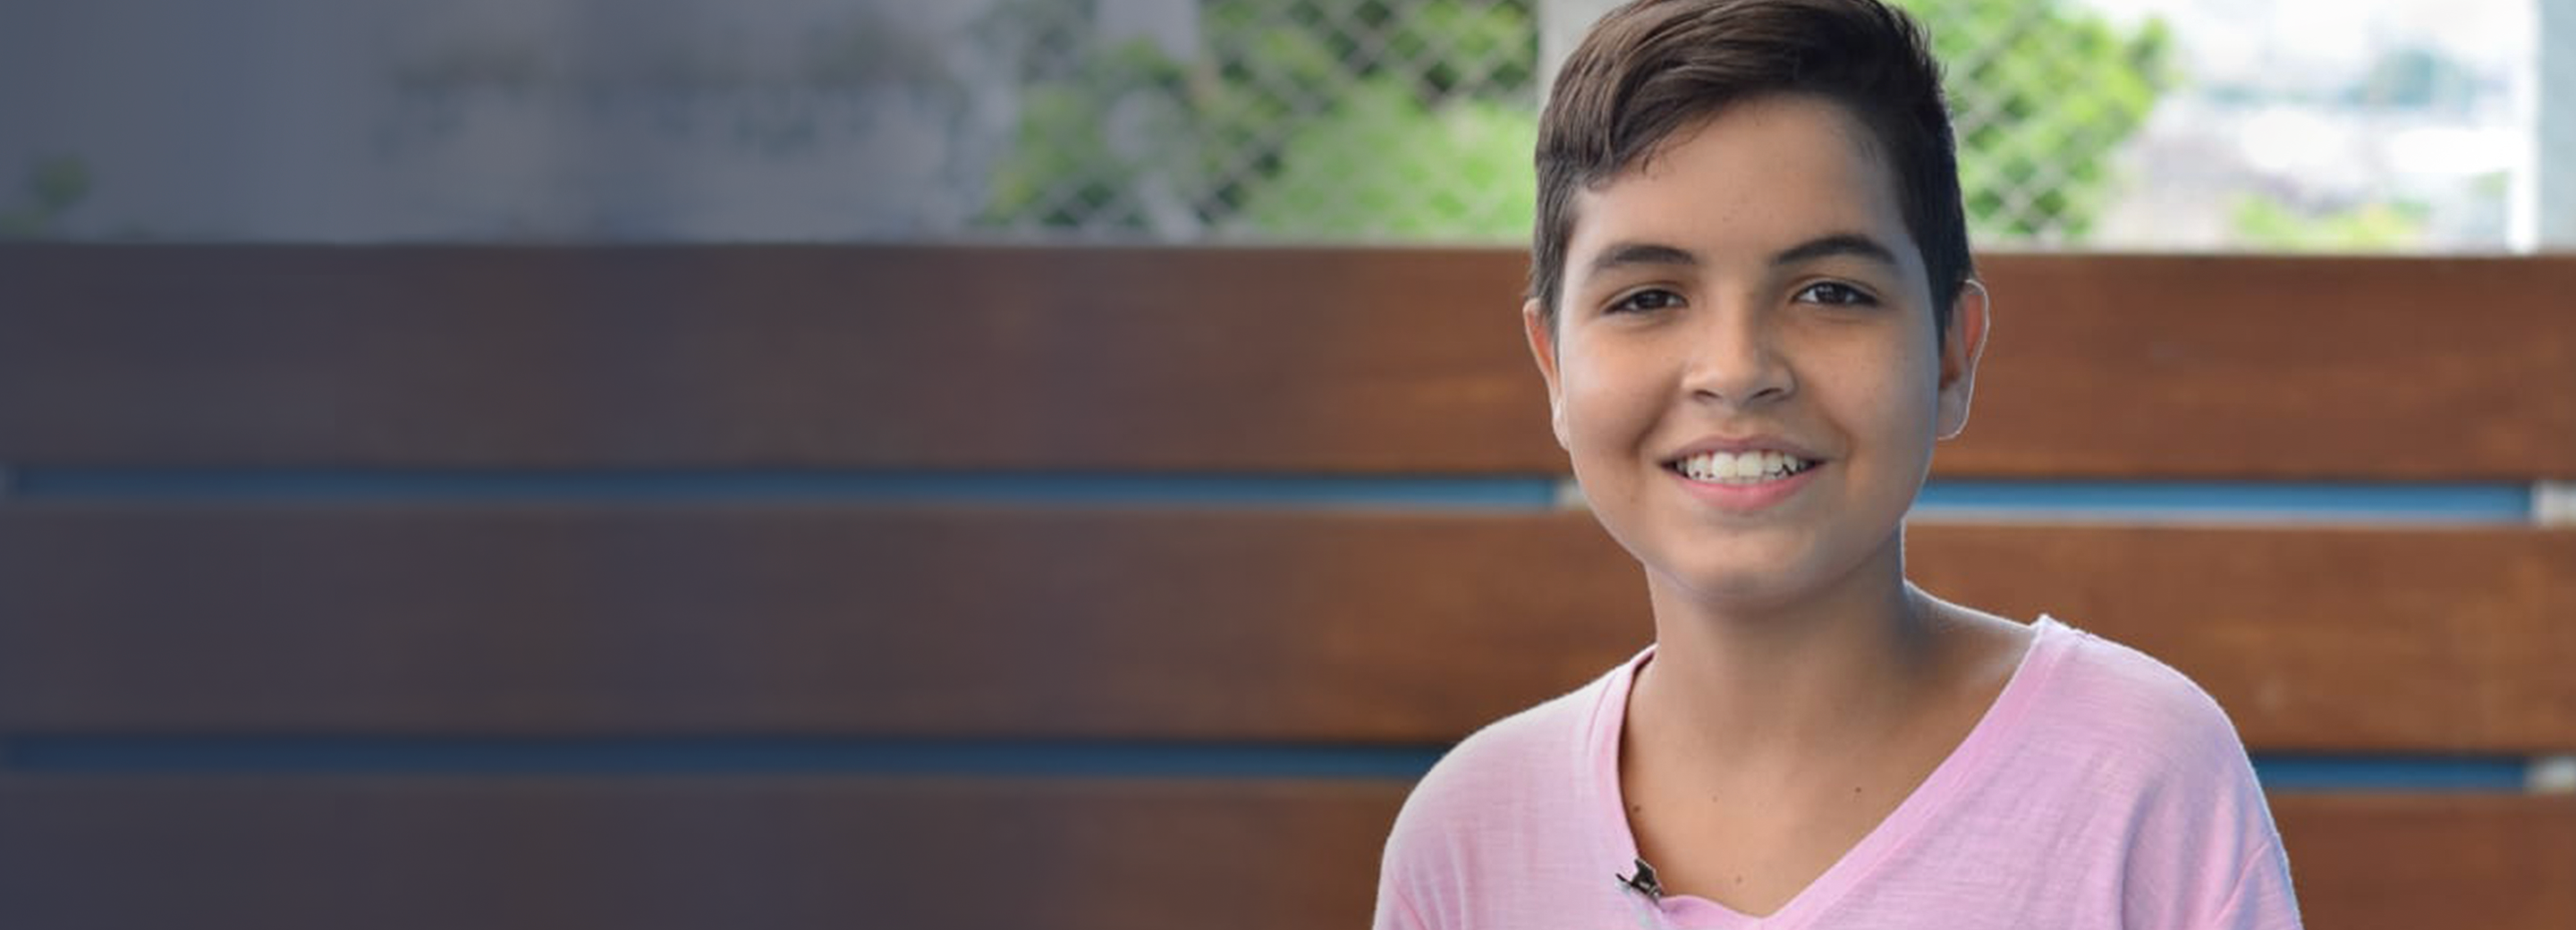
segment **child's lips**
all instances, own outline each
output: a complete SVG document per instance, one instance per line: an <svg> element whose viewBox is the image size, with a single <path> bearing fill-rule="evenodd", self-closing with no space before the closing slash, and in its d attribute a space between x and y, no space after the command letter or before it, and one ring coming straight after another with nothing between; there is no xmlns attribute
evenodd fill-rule
<svg viewBox="0 0 2576 930"><path fill-rule="evenodd" d="M1726 512L1749 514L1770 509L1789 499L1814 482L1830 463L1814 461L1805 468L1780 476L1722 482L1696 479L1673 467L1667 470L1686 492L1702 502Z"/></svg>

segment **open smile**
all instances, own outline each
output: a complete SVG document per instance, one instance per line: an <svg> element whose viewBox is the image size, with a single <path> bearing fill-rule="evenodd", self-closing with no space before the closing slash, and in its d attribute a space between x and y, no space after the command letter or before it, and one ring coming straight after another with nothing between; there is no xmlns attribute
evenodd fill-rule
<svg viewBox="0 0 2576 930"><path fill-rule="evenodd" d="M1821 463L1790 453L1773 450L1748 450L1740 452L1714 451L1688 455L1667 463L1667 468L1695 482L1735 485L1753 485L1781 480L1807 471Z"/></svg>
<svg viewBox="0 0 2576 930"><path fill-rule="evenodd" d="M1747 515L1764 511L1789 500L1811 482L1827 462L1798 453L1773 449L1753 448L1721 451L1705 450L1687 454L1665 463L1665 470L1674 475L1682 489L1695 499L1717 510Z"/></svg>

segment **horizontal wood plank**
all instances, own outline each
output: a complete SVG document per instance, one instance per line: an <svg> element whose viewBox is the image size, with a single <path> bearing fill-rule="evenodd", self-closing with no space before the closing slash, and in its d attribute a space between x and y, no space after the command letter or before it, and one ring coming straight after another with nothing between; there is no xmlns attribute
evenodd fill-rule
<svg viewBox="0 0 2576 930"><path fill-rule="evenodd" d="M1591 679L1651 636L1638 568L1586 516L1267 512L931 511L702 507L628 511L506 507L351 510L155 509L23 504L0 512L0 729L24 732L525 733L807 732L924 735L1438 742ZM2269 750L2567 751L2576 736L2576 532L2506 528L2241 528L1924 524L1909 537L1913 574L1935 593L2027 618L2043 611L2142 648L2193 675L2231 710L2249 744Z"/></svg>
<svg viewBox="0 0 2576 930"><path fill-rule="evenodd" d="M2529 476L2576 477L2576 305L2561 296L2576 285L2576 255L2525 259L2339 258L2027 255L1985 259L1996 315L1967 433L1941 453L1944 473L2033 477L2122 476L2423 479L2511 479Z"/></svg>
<svg viewBox="0 0 2576 930"><path fill-rule="evenodd" d="M944 735L1421 740L1453 736L1549 688L1568 688L1605 668L1643 629L1635 579L1593 570L1559 578L1530 566L1602 566L1617 550L1567 519L1534 533L1518 518L721 508L617 511L418 509L372 511L130 510L23 505L0 514L0 728L57 730L558 731L704 732L737 729ZM1490 669L1460 651L1463 643L1517 657Z"/></svg>
<svg viewBox="0 0 2576 930"><path fill-rule="evenodd" d="M768 467L1539 472L1554 467L1542 393L1516 333L1516 271L1506 256L1479 252L857 247L419 248L366 249L218 247L112 249L0 246L0 462L239 465Z"/></svg>
<svg viewBox="0 0 2576 930"><path fill-rule="evenodd" d="M0 921L51 930L139 930L168 927L261 928L698 930L711 927L1121 930L1202 927L1298 929L1366 926L1373 902L1373 868L1403 789L1381 783L885 783L860 780L582 779L7 780L0 794Z"/></svg>
<svg viewBox="0 0 2576 930"><path fill-rule="evenodd" d="M1370 909L1379 846L1405 788L1397 782L1087 782L936 783L803 779L309 779L11 779L0 782L0 896L12 924L73 930L159 927L628 928L904 926L922 928L1359 927ZM2308 925L2346 930L2410 930L2430 926L2558 930L2576 921L2576 798L2492 795L2287 795L2272 798Z"/></svg>
<svg viewBox="0 0 2576 930"><path fill-rule="evenodd" d="M2306 927L2348 929L2429 927L2562 928L2576 923L2576 796L2452 795L2274 795L2271 804L2288 853Z"/></svg>
<svg viewBox="0 0 2576 930"><path fill-rule="evenodd" d="M2576 532L2509 529L2230 528L1924 525L1910 534L1910 573L1925 587L1952 599L2024 618L2046 612L2144 650L2185 671L2222 702L2252 746L2283 750L2396 749L2454 752L2564 752L2576 746Z"/></svg>
<svg viewBox="0 0 2576 930"><path fill-rule="evenodd" d="M842 246L516 247L80 246L0 244L0 461L24 466L622 468L770 467L1488 474L1563 471L1514 313L1526 258L1516 250ZM1999 255L1984 259L1998 314L1972 428L1936 466L1950 476L2487 479L2576 478L2576 283L2576 256L2438 259Z"/></svg>

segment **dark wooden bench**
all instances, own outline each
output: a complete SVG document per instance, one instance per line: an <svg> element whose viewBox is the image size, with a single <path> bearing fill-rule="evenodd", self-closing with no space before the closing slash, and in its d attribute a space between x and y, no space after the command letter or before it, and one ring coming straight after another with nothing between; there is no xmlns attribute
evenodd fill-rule
<svg viewBox="0 0 2576 930"><path fill-rule="evenodd" d="M1583 514L1544 503L1563 467L1514 318L1523 257L1507 250L835 247L399 248L0 246L0 923L12 927L1331 927L1366 921L1379 843L1412 773L1473 726L1576 685L1632 652L1649 633L1635 567ZM1936 593L2026 617L2045 611L2154 652L2214 692L2262 760L2506 774L2475 785L2277 786L2272 794L2311 927L2576 927L2576 797L2511 784L2523 763L2576 753L2576 529L2533 524L1949 518L1915 523L1914 573ZM2471 483L2518 488L2576 477L2576 259L2313 259L1995 255L1985 260L2000 314L1969 437L1940 453L1938 479ZM1540 489L1463 506L1432 499L1448 486Z"/></svg>

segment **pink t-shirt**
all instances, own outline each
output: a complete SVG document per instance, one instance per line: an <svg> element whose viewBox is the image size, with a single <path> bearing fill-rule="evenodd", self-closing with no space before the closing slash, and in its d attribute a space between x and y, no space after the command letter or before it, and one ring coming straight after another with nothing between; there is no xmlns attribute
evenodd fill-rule
<svg viewBox="0 0 2576 930"><path fill-rule="evenodd" d="M1618 796L1617 751L1631 677L1652 649L1583 688L1493 724L1456 746L1413 789L1387 842L1378 895L1376 927L1583 930L1622 928L2049 928L2293 928L2300 925L2285 856L2243 748L2222 709L2182 674L2136 651L2044 617L2011 680L1962 743L1888 817L1815 881L1771 915L1756 918L1687 894L1654 897L1622 883L1638 854Z"/></svg>

